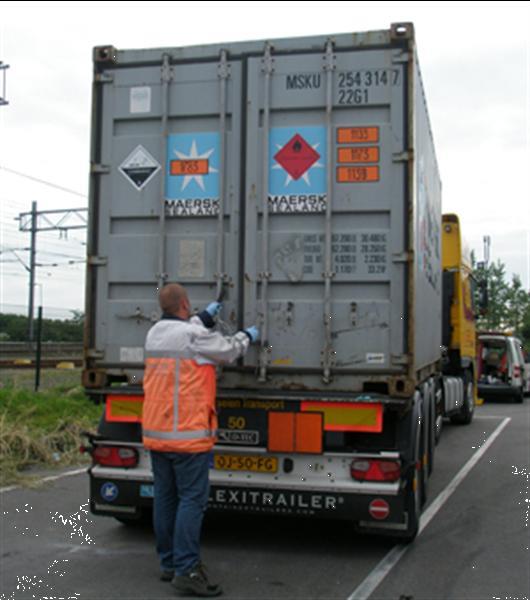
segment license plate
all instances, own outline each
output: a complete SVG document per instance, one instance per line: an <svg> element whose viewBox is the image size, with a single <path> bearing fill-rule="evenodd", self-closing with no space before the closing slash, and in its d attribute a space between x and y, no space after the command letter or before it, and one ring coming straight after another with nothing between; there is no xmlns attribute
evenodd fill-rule
<svg viewBox="0 0 530 600"><path fill-rule="evenodd" d="M276 473L278 469L278 459L274 457L262 456L248 456L225 454L216 454L214 457L214 468L218 470L239 471L245 471L267 473Z"/></svg>

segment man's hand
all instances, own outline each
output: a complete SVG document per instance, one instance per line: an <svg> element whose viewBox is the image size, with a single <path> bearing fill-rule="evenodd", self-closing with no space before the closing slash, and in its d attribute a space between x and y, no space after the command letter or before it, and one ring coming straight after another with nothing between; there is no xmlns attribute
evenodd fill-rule
<svg viewBox="0 0 530 600"><path fill-rule="evenodd" d="M222 306L223 305L219 302L212 302L205 309L212 318L216 317L220 311Z"/></svg>
<svg viewBox="0 0 530 600"><path fill-rule="evenodd" d="M256 326L252 326L243 330L248 336L250 338L251 342L255 342L259 339L260 335L260 333L257 327Z"/></svg>

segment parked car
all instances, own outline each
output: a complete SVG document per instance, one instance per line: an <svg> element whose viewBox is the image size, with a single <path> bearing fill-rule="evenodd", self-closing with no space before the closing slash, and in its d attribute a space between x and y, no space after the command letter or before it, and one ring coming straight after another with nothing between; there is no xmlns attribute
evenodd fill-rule
<svg viewBox="0 0 530 600"><path fill-rule="evenodd" d="M525 360L525 377L526 385L524 388L525 394L526 396L530 396L530 352L525 353L523 352Z"/></svg>
<svg viewBox="0 0 530 600"><path fill-rule="evenodd" d="M528 384L525 368L525 362L522 350L521 340L501 332L485 332L478 335L478 395L485 399L496 397L512 398L515 402L522 403Z"/></svg>

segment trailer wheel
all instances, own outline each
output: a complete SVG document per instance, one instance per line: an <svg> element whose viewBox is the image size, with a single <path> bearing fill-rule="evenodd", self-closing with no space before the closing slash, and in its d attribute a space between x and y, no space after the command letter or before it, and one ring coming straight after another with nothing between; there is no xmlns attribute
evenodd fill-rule
<svg viewBox="0 0 530 600"><path fill-rule="evenodd" d="M421 474L423 470L414 468L406 483L405 498L405 503L407 514L407 526L406 530L402 536L400 536L400 541L407 544L412 542L416 537L418 533L421 513L423 478Z"/></svg>
<svg viewBox="0 0 530 600"><path fill-rule="evenodd" d="M474 385L473 376L470 371L465 371L463 376L464 386L464 402L460 410L457 414L451 416L450 419L452 423L457 424L467 425L471 423L473 418L475 405L474 400Z"/></svg>
<svg viewBox="0 0 530 600"><path fill-rule="evenodd" d="M407 514L407 528L405 532L401 537L401 541L405 543L410 543L414 540L418 533L422 508L426 501L427 495L427 484L428 470L424 460L425 449L424 444L424 429L425 425L422 425L418 434L415 453L415 462L407 478L405 490L405 506Z"/></svg>

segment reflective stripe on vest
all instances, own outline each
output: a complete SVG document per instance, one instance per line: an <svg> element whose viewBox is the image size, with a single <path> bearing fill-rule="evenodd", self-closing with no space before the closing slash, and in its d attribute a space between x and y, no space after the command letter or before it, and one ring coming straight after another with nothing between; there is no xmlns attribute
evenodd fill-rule
<svg viewBox="0 0 530 600"><path fill-rule="evenodd" d="M205 430L184 431L178 432L163 432L159 431L143 430L143 435L150 438L168 440L182 440L197 439L210 438L215 436L216 432L209 429Z"/></svg>

